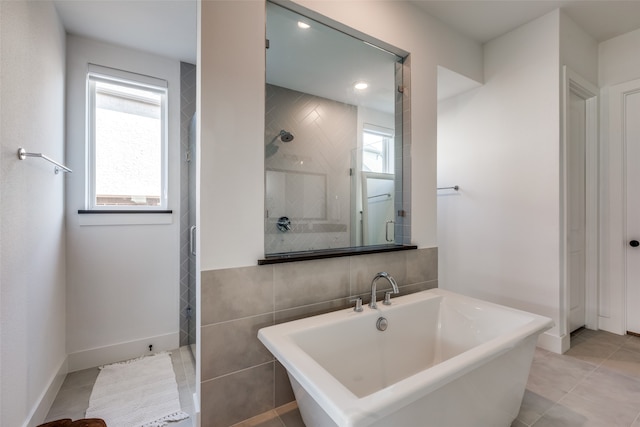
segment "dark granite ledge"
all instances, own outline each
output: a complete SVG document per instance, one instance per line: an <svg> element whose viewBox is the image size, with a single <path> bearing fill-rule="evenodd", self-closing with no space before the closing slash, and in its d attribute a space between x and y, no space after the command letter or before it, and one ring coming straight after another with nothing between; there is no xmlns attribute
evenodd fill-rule
<svg viewBox="0 0 640 427"><path fill-rule="evenodd" d="M417 249L417 245L381 245L377 246L369 246L341 248L312 251L308 251L272 254L258 260L258 265L266 265L301 261L361 255L401 251Z"/></svg>

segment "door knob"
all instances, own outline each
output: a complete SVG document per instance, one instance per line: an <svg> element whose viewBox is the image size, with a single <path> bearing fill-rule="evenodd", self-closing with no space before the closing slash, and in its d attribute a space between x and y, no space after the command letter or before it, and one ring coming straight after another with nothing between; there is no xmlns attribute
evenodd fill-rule
<svg viewBox="0 0 640 427"><path fill-rule="evenodd" d="M631 240L629 243L630 246L635 248L636 247L640 246L640 242L637 240Z"/></svg>

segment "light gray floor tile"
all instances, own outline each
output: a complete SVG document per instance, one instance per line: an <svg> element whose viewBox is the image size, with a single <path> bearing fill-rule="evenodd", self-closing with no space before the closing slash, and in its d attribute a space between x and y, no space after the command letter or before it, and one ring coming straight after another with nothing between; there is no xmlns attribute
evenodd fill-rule
<svg viewBox="0 0 640 427"><path fill-rule="evenodd" d="M89 398L99 372L99 368L91 368L80 371L69 373L66 377L46 417L45 422L68 418L75 420L84 418L86 410L89 405ZM192 427L192 417L194 412L191 388L195 383L195 371L192 358L185 361L184 354L179 348L171 352L171 358L178 385L182 410L190 415L190 418L177 423L172 423L171 427ZM185 363L191 367L189 374L185 369Z"/></svg>
<svg viewBox="0 0 640 427"><path fill-rule="evenodd" d="M630 341L630 337L616 335L601 331L593 331L584 329L571 337L572 348L563 355L545 352L537 348L518 420L524 424L539 427L551 426L555 427L572 426L614 426L618 425L629 427L638 415L640 398L639 391L640 381L634 377L629 375L634 373L632 349L619 355L620 350L635 346L640 350L640 341ZM537 414L540 418L535 420Z"/></svg>
<svg viewBox="0 0 640 427"><path fill-rule="evenodd" d="M270 410L245 421L235 424L231 427L284 427L283 424L275 410Z"/></svg>
<svg viewBox="0 0 640 427"><path fill-rule="evenodd" d="M277 412L285 427L305 427L304 423L296 403L293 402L275 409Z"/></svg>
<svg viewBox="0 0 640 427"><path fill-rule="evenodd" d="M584 337L591 341L602 342L607 342L621 345L625 343L629 336L625 335L619 335L604 331L596 331L592 330L584 329Z"/></svg>
<svg viewBox="0 0 640 427"><path fill-rule="evenodd" d="M572 392L572 394L591 400L597 405L604 407L610 406L612 404L626 404L636 411L635 414L640 413L640 380L622 375L603 366L602 366L577 385Z"/></svg>
<svg viewBox="0 0 640 427"><path fill-rule="evenodd" d="M637 414L637 410L631 410L624 405L616 404L613 400L604 405L602 401L598 402L591 399L586 399L573 393L569 393L557 404L548 411L539 421L534 424L535 427L550 425L556 427L571 426L596 427L629 427L634 420ZM545 424L546 421L552 421L552 424Z"/></svg>
<svg viewBox="0 0 640 427"><path fill-rule="evenodd" d="M68 388L60 390L45 420L46 422L64 418L69 418L76 419L83 418L86 410L89 404L89 398L94 384L88 384L78 387Z"/></svg>
<svg viewBox="0 0 640 427"><path fill-rule="evenodd" d="M275 418L270 420L263 422L265 423L256 424L250 427L284 427L283 423L282 422L279 418Z"/></svg>
<svg viewBox="0 0 640 427"><path fill-rule="evenodd" d="M603 366L623 375L624 375L640 379L640 352L635 351L625 348L621 348L601 364Z"/></svg>
<svg viewBox="0 0 640 427"><path fill-rule="evenodd" d="M557 401L574 388L582 379L596 368L593 364L570 357L550 353L542 357L534 357L527 386L529 390L552 401Z"/></svg>
<svg viewBox="0 0 640 427"><path fill-rule="evenodd" d="M531 425L536 421L548 410L556 403L549 399L539 395L529 390L525 390L522 404L517 419L523 423L523 425Z"/></svg>
<svg viewBox="0 0 640 427"><path fill-rule="evenodd" d="M555 405L541 418L536 423L531 426L534 427L587 427L589 421L586 417L567 408L561 405Z"/></svg>
<svg viewBox="0 0 640 427"><path fill-rule="evenodd" d="M89 385L93 386L96 380L100 370L96 367L70 373L66 376L61 389L73 388L76 387Z"/></svg>
<svg viewBox="0 0 640 427"><path fill-rule="evenodd" d="M193 427L193 423L190 417L187 419L183 420L176 423L170 423L169 426L172 427Z"/></svg>
<svg viewBox="0 0 640 427"><path fill-rule="evenodd" d="M628 349L634 351L640 352L640 337L634 336L628 336L627 339L623 345L623 348Z"/></svg>
<svg viewBox="0 0 640 427"><path fill-rule="evenodd" d="M617 342L592 338L590 339L582 340L576 344L571 346L570 350L565 353L565 355L574 358L596 365L598 365L618 350L621 346L623 342Z"/></svg>

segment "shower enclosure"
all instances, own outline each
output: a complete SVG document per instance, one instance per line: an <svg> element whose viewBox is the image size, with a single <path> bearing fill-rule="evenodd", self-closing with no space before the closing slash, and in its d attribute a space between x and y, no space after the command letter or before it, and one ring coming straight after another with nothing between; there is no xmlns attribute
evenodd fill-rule
<svg viewBox="0 0 640 427"><path fill-rule="evenodd" d="M195 248L196 228L196 169L195 165L196 145L196 118L194 114L189 127L189 152L188 193L189 194L188 201L189 246L188 253L188 306L186 307L187 327L187 343L190 347L193 355L195 356L196 330L196 320L195 316L196 298L196 252Z"/></svg>
<svg viewBox="0 0 640 427"><path fill-rule="evenodd" d="M195 359L196 327L196 279L197 275L196 266L195 236L196 212L196 165L195 100L196 68L193 64L181 63L181 152L182 157L181 166L181 208L180 233L180 346L189 346Z"/></svg>

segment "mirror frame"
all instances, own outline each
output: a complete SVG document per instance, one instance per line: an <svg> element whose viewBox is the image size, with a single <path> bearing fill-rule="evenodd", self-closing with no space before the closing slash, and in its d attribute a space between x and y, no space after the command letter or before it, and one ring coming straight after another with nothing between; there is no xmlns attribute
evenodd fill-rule
<svg viewBox="0 0 640 427"><path fill-rule="evenodd" d="M405 227L406 216L410 209L410 200L403 196L403 189L407 190L411 187L403 184L410 183L410 156L404 151L410 147L410 135L403 130L410 125L410 105L408 97L404 96L409 84L408 80L410 63L410 54L405 51L306 8L288 0L267 0L267 2L286 9L337 31L395 55L401 59L396 64L395 120L396 130L401 137L395 139L401 142L396 146L395 169L395 186L397 197L394 233L397 242L382 245L354 246L336 248L273 253L267 254L265 249L265 257L258 260L258 265L264 265L307 260L376 253L399 251L417 249L416 245L410 244L410 227ZM265 205L266 203L266 178L267 168L265 163ZM265 20L265 35L267 22ZM354 171L356 176L360 171ZM267 225L265 221L265 234ZM363 147L355 147L359 150Z"/></svg>

